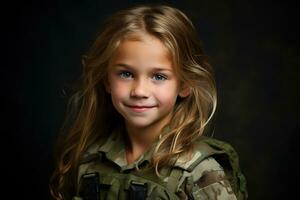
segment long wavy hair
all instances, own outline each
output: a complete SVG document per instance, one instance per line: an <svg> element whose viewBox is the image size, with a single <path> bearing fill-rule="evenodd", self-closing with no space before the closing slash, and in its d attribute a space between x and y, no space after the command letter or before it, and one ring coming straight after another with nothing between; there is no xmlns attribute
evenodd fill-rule
<svg viewBox="0 0 300 200"><path fill-rule="evenodd" d="M184 98L179 97L174 107L172 119L167 126L169 127L168 131L159 141L155 150L152 163L157 173L160 168L166 165L183 153L190 152L193 146L193 142L203 134L216 109L217 101L216 86L212 69L202 48L201 42L192 23L184 13L173 7L161 5L141 5L117 12L108 18L104 23L99 35L87 54L83 56L83 69L81 85L70 99L69 103L68 116L63 127L64 137L59 143L57 165L50 182L50 190L53 197L58 200L70 199L76 190L78 162L80 158L90 145L96 142L102 137L106 137L116 125L123 123L123 119L114 108L111 102L110 95L105 91L104 83L107 77L107 70L112 56L122 41L143 34L149 34L159 39L168 49L173 60L174 70L177 77L190 88L190 95Z"/></svg>

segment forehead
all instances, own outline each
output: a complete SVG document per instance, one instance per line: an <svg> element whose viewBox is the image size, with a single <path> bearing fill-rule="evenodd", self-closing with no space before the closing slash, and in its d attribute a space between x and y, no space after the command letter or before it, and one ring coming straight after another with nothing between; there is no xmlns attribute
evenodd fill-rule
<svg viewBox="0 0 300 200"><path fill-rule="evenodd" d="M115 53L112 58L112 64L121 63L129 64L135 66L147 66L145 65L151 66L162 65L169 68L172 67L172 60L171 55L167 47L157 38L150 35L145 34L141 35L128 37L122 40L117 48Z"/></svg>

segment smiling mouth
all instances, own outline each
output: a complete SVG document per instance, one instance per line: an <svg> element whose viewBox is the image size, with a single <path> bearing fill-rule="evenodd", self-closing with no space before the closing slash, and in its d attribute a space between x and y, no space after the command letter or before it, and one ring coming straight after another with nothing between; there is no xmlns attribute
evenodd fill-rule
<svg viewBox="0 0 300 200"><path fill-rule="evenodd" d="M156 107L154 106L143 106L129 105L125 105L129 108L131 109L129 110L133 110L132 111L140 113L140 112L144 112L151 109L152 108Z"/></svg>

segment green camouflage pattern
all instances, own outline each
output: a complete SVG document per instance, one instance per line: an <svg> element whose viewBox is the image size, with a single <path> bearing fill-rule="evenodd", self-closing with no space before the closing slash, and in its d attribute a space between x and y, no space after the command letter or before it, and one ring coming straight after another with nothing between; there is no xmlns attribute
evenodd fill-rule
<svg viewBox="0 0 300 200"><path fill-rule="evenodd" d="M157 177L153 169L143 170L150 164L154 149L157 143L154 143L148 151L132 164L127 164L125 152L124 133L116 131L110 135L108 139L100 144L96 144L90 147L84 156L78 171L78 189L80 186L80 177L84 174L94 172L100 173L100 199L119 199L124 200L128 199L128 192L131 181L141 184L147 184L147 194L145 199L168 199L172 200L199 199L213 199L220 200L227 199L238 200L247 198L243 191L240 192L241 185L235 177L231 177L238 171L241 174L238 167L224 169L219 161L220 158L225 159L234 159L227 155L222 142L215 140L221 144L214 143L214 146L208 143L215 139L207 138L202 138L196 141L193 153L190 157L186 156L181 156L177 161L173 167L163 168L161 172L164 176L161 178ZM81 200L78 194L72 200ZM225 148L235 152L230 145Z"/></svg>

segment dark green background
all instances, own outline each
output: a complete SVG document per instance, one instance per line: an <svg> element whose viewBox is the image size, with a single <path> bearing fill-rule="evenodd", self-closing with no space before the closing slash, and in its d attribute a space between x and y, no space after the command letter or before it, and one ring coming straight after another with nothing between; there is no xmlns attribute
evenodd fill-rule
<svg viewBox="0 0 300 200"><path fill-rule="evenodd" d="M296 132L299 122L298 108L299 104L298 86L299 64L297 48L299 44L298 35L294 28L299 25L296 5L289 2L281 3L274 1L228 0L220 1L214 0L200 1L164 1L184 11L193 21L203 41L205 50L215 68L218 91L218 106L216 115L215 136L231 143L239 153L241 167L248 181L249 199L285 199L297 193L294 183L297 179L296 148L299 144ZM1 72L3 84L2 96L4 100L3 121L2 159L4 192L14 199L25 197L29 199L49 199L48 180L53 169L52 148L63 119L67 99L63 91L69 87L73 81L77 79L81 70L80 59L95 38L100 24L104 17L119 9L138 3L163 1L57 1L41 1L35 0L30 2L15 1L4 5L1 16L3 37L2 38L2 61Z"/></svg>

